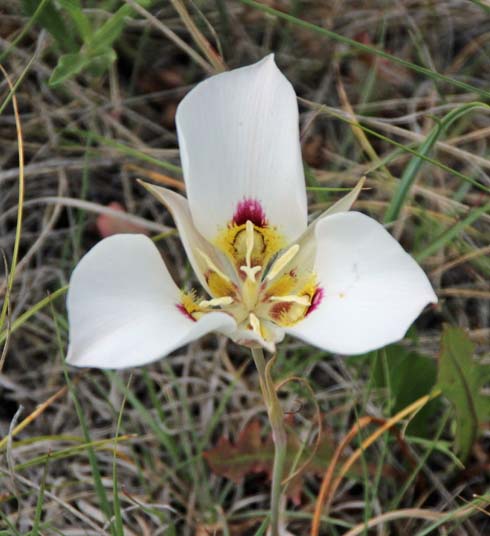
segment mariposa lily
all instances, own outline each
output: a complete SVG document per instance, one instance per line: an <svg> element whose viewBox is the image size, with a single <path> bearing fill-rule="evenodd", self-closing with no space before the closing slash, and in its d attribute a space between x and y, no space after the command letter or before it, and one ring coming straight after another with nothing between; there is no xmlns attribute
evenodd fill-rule
<svg viewBox="0 0 490 536"><path fill-rule="evenodd" d="M165 188L145 185L171 212L193 269L207 296L178 290L152 240L142 235L116 235L103 240L84 256L72 274L67 301L70 330L68 362L73 365L115 369L149 363L210 332L222 332L241 345L263 347L272 352L287 333L325 350L342 354L360 354L400 340L425 306L438 301L424 272L380 224L364 214L349 211L361 185L308 225L306 192L299 139L297 102L294 90L270 56L255 64L214 76L197 85L179 104L176 120L187 198Z"/></svg>

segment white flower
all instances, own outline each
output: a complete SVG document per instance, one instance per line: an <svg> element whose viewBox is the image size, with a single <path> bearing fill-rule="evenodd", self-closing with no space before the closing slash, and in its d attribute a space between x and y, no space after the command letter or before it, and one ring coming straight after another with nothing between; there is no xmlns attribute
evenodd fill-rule
<svg viewBox="0 0 490 536"><path fill-rule="evenodd" d="M147 188L169 208L192 266L208 297L178 290L152 241L143 235L116 235L101 241L83 258L73 272L67 300L70 330L68 361L71 365L120 368L146 364L209 332L218 331L247 346L260 345L271 351L287 332L327 351L343 354L359 354L399 340L427 304L438 301L424 272L379 223L358 212L348 212L358 193L357 188L307 227L307 205L298 129L298 111L294 89L277 68L271 55L254 65L219 74L198 85L179 105L176 121L188 199L170 190L146 184Z"/></svg>

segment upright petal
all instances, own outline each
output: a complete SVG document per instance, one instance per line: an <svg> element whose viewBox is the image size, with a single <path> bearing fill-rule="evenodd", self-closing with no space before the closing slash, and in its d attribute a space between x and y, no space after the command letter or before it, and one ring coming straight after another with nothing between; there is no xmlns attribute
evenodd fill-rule
<svg viewBox="0 0 490 536"><path fill-rule="evenodd" d="M170 212L178 229L180 237L189 260L193 269L201 284L209 294L213 295L212 289L209 288L207 274L209 274L210 268L209 263L205 259L210 259L212 265L216 266L220 272L224 273L228 277L233 277L233 273L230 269L229 263L223 257L218 250L211 245L199 232L196 228L190 213L189 206L187 199L180 195L168 189L156 186L141 181L141 184L161 202L165 205Z"/></svg>
<svg viewBox="0 0 490 536"><path fill-rule="evenodd" d="M298 111L295 93L291 85L278 69L271 54L258 63L214 76L196 86L179 105L176 118L182 162L192 216L199 231L211 241L216 237L217 232L248 206L254 215L262 210L268 223L277 227L289 240L293 240L305 230L307 218L305 185L299 140Z"/></svg>
<svg viewBox="0 0 490 536"><path fill-rule="evenodd" d="M73 272L67 298L68 318L70 326L69 347L67 360L70 365L114 369L143 365L166 355L175 349L211 331L233 331L237 325L231 317L223 313L208 313L195 322L179 310L180 293L172 279L156 247L150 239L142 235L115 235L101 241L84 256Z"/></svg>
<svg viewBox="0 0 490 536"><path fill-rule="evenodd" d="M366 180L366 177L361 177L356 186L347 194L341 198L332 205L324 212L314 220L310 226L319 221L324 217L328 215L331 215L342 212L346 212L350 210L357 199L363 187Z"/></svg>
<svg viewBox="0 0 490 536"><path fill-rule="evenodd" d="M361 191L365 181L365 177L362 177L354 188L347 194L337 201L312 221L302 235L298 240L298 244L300 248L299 252L294 261L298 269L309 270L313 268L314 261L316 253L316 243L315 232L317 224L326 217L337 213L349 211L357 199Z"/></svg>
<svg viewBox="0 0 490 536"><path fill-rule="evenodd" d="M437 303L437 298L426 275L417 263L381 225L369 217L357 212L332 214L318 222L315 232L317 242L315 268L323 293L322 299L302 322L288 330L289 333L326 350L342 354L358 354L378 348L403 338L408 328L428 303Z"/></svg>

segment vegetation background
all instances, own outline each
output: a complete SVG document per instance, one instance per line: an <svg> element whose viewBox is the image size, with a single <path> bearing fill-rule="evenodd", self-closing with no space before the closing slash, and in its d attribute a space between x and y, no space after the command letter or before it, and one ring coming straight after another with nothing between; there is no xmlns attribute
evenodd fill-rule
<svg viewBox="0 0 490 536"><path fill-rule="evenodd" d="M176 105L193 85L211 74L257 61L271 51L298 94L301 113L302 144L312 214L323 209L366 174L368 180L356 208L383 222L425 268L441 301L421 316L403 342L366 356L344 359L287 339L281 347L273 373L278 382L297 375L309 383L290 382L280 388L290 433L289 470L304 468L288 485L286 506L290 534L310 534L316 503L321 514L321 535L489 535L490 355L490 113L490 5L487 0L352 0L340 1L235 0L0 0L0 62L5 70L0 79L0 294L3 304L0 329L0 535L257 535L265 533L272 451L267 422L249 354L223 338L211 335L148 367L119 373L68 369L64 364L67 336L64 294L72 269L84 253L103 236L115 232L144 232L154 237L177 282L192 287L193 278L168 212L136 183L138 177L183 190L174 123Z"/></svg>

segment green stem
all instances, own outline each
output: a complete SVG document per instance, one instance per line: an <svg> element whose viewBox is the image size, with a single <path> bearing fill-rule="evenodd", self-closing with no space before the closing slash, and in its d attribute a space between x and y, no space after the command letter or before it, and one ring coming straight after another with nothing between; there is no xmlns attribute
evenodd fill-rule
<svg viewBox="0 0 490 536"><path fill-rule="evenodd" d="M272 432L272 436L274 444L274 458L272 478L271 499L271 536L279 536L280 512L280 507L282 487L282 480L287 451L287 436L284 424L284 415L270 374L270 370L273 360L266 365L262 348L252 348L252 354L259 376L259 382L263 397L267 410Z"/></svg>

